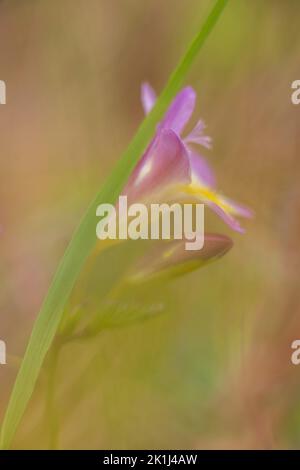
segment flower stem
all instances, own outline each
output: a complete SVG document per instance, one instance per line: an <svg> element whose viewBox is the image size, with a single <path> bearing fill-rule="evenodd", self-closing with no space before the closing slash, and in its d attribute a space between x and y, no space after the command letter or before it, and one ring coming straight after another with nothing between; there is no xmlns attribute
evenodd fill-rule
<svg viewBox="0 0 300 470"><path fill-rule="evenodd" d="M49 359L48 370L48 379L46 393L45 414L49 428L49 449L54 450L58 449L59 437L59 421L58 416L57 409L55 405L55 392L57 384L57 374L59 355L61 350L61 346L59 344L53 351Z"/></svg>

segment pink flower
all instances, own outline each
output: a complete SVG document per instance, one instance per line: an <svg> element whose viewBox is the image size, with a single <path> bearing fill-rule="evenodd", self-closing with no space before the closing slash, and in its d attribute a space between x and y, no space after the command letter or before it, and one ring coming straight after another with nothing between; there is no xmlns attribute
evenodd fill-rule
<svg viewBox="0 0 300 470"><path fill-rule="evenodd" d="M237 217L251 218L252 214L251 210L231 200L216 190L216 180L214 172L204 157L195 150L193 146L200 146L211 149L211 138L204 134L205 126L202 120L198 121L193 130L186 137L182 136L184 129L194 110L196 98L196 94L192 87L186 87L179 92L171 104L163 119L159 124L155 136L132 173L123 192L128 197L130 201L147 200L162 194L171 198L192 198L205 204L210 208L228 225L234 230L240 232L245 231L238 222ZM149 113L155 104L156 96L154 91L149 84L143 84L141 96L143 106L145 113Z"/></svg>

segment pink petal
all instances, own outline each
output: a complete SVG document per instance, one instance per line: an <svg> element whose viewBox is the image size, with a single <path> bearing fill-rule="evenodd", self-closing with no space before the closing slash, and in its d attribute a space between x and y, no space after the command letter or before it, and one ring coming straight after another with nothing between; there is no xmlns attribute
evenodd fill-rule
<svg viewBox="0 0 300 470"><path fill-rule="evenodd" d="M180 91L177 95L172 102L161 124L161 127L167 129L171 129L179 135L182 131L189 120L193 112L195 105L196 98L196 94L192 87L187 87Z"/></svg>
<svg viewBox="0 0 300 470"><path fill-rule="evenodd" d="M152 87L151 87L149 83L143 83L141 87L141 98L142 104L145 114L148 114L152 109L156 101L156 94Z"/></svg>
<svg viewBox="0 0 300 470"><path fill-rule="evenodd" d="M171 130L160 130L150 145L146 152L138 163L129 179L122 195L127 195L132 200L136 201L149 195L154 192L160 191L164 191L166 187L176 183L190 183L190 167L188 153L180 138Z"/></svg>
<svg viewBox="0 0 300 470"><path fill-rule="evenodd" d="M227 212L224 211L221 207L216 204L209 201L205 202L231 229L240 233L244 233L245 231L240 225L238 221L232 216Z"/></svg>
<svg viewBox="0 0 300 470"><path fill-rule="evenodd" d="M253 211L249 208L234 201L228 198L224 197L222 197L222 200L229 206L230 206L232 213L235 215L246 218L253 218L254 216L254 211Z"/></svg>
<svg viewBox="0 0 300 470"><path fill-rule="evenodd" d="M189 152L189 157L191 168L192 179L196 180L199 185L203 184L212 188L216 188L216 180L215 175L213 170L205 158L199 155L195 152Z"/></svg>
<svg viewBox="0 0 300 470"><path fill-rule="evenodd" d="M204 135L205 123L201 120L200 120L191 132L184 140L186 144L190 143L194 144L198 144L210 149L212 145L212 141L211 137Z"/></svg>

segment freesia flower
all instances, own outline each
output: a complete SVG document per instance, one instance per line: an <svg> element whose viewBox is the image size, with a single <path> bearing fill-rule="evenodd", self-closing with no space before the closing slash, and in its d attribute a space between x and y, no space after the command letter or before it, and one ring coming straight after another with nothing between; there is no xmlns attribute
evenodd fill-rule
<svg viewBox="0 0 300 470"><path fill-rule="evenodd" d="M170 240L151 243L149 249L136 259L128 270L124 273L116 287L103 299L102 306L96 310L95 315L85 331L86 335L95 335L104 328L113 327L151 318L166 311L166 303L167 299L165 295L166 284L177 278L202 268L224 256L233 246L232 240L226 235L206 233L204 246L202 250L192 251L186 250L184 240Z"/></svg>
<svg viewBox="0 0 300 470"><path fill-rule="evenodd" d="M244 232L236 217L251 218L252 211L226 197L216 189L216 180L214 172L204 157L195 150L193 146L200 146L211 149L211 138L204 134L205 126L202 120L198 121L193 130L186 136L182 137L183 131L193 112L196 100L196 94L192 87L186 87L180 91L174 99L164 117L157 127L157 131L152 141L131 175L123 192L127 195L130 201L149 200L158 194L173 198L185 198L190 197L203 203L210 208L228 225L235 231ZM149 113L155 104L156 96L154 91L149 84L143 84L141 96L143 106L145 113Z"/></svg>
<svg viewBox="0 0 300 470"><path fill-rule="evenodd" d="M180 276L205 266L213 261L218 259L223 256L232 248L233 244L232 240L226 235L206 233L204 246L202 250L194 252L192 251L187 251L183 240L173 240L167 243L155 244L133 267L132 272L129 277L130 282L135 283L143 282L158 277L164 277L168 279Z"/></svg>

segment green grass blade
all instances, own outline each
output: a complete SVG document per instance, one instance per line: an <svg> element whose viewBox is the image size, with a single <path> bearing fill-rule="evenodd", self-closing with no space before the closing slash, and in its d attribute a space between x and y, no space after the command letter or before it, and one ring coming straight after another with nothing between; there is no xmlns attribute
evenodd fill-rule
<svg viewBox="0 0 300 470"><path fill-rule="evenodd" d="M180 88L189 69L203 44L216 23L228 0L217 0L214 7L169 80L151 113L146 117L122 158L118 162L114 170L95 199L90 206L75 233L61 261L57 271L33 328L29 342L11 394L1 430L0 445L2 449L9 447L31 396L46 354L53 340L60 322L64 306L69 296L84 262L97 241L95 233L96 221L96 207L102 203L114 203L132 170L155 132L157 122L161 119L171 100Z"/></svg>

